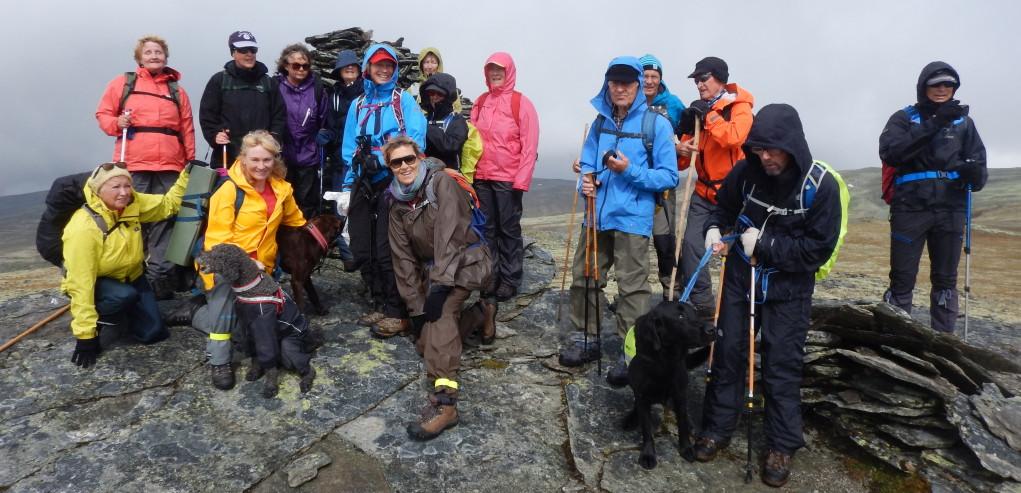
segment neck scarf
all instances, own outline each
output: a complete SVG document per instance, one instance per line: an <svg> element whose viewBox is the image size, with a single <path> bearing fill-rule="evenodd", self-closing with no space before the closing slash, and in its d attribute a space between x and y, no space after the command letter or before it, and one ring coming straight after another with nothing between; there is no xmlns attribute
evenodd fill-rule
<svg viewBox="0 0 1021 493"><path fill-rule="evenodd" d="M395 174L390 184L389 188L392 195L396 200L403 202L409 202L414 199L425 180L428 167L423 159L418 162L418 171L414 181L406 187L400 184Z"/></svg>

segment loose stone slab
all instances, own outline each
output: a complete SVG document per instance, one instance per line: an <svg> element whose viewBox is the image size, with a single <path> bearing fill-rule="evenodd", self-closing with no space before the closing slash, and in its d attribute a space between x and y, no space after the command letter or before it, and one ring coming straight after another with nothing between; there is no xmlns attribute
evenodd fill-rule
<svg viewBox="0 0 1021 493"><path fill-rule="evenodd" d="M295 488L313 479L317 476L319 469L329 464L333 461L327 454L320 452L310 453L296 459L286 466L287 480L288 484L291 488Z"/></svg>
<svg viewBox="0 0 1021 493"><path fill-rule="evenodd" d="M960 395L946 404L947 419L957 426L962 440L976 455L984 468L1004 478L1021 481L1021 453L1013 449L1002 439L991 434L972 413L972 407L967 396Z"/></svg>
<svg viewBox="0 0 1021 493"><path fill-rule="evenodd" d="M936 376L940 374L939 370L930 362L909 353L893 347L883 345L879 348L884 352L906 363L913 369L928 376Z"/></svg>
<svg viewBox="0 0 1021 493"><path fill-rule="evenodd" d="M918 428L891 424L879 424L878 429L889 435L908 446L912 447L933 449L950 447L958 442L957 434L943 430Z"/></svg>
<svg viewBox="0 0 1021 493"><path fill-rule="evenodd" d="M864 366L877 370L889 376L905 382L913 384L925 389L935 392L946 401L952 399L957 394L957 390L952 384L941 377L927 377L914 372L883 358L863 355L849 350L837 349L838 354Z"/></svg>
<svg viewBox="0 0 1021 493"><path fill-rule="evenodd" d="M982 394L970 397L971 403L992 434L1005 440L1015 450L1021 451L1021 397L1005 398L996 386L991 384L984 384Z"/></svg>

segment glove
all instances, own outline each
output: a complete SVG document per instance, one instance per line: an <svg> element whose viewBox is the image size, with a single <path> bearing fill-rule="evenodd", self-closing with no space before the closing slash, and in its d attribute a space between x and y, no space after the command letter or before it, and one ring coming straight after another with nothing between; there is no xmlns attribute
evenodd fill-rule
<svg viewBox="0 0 1021 493"><path fill-rule="evenodd" d="M959 182L962 189L966 188L970 185L972 187L972 191L980 191L983 185L984 185L983 180L984 175L982 167L974 162L966 161L965 163L956 168L956 170L959 174Z"/></svg>
<svg viewBox="0 0 1021 493"><path fill-rule="evenodd" d="M760 231L758 228L750 227L743 232L740 237L744 253L748 258L752 258L757 242Z"/></svg>
<svg viewBox="0 0 1021 493"><path fill-rule="evenodd" d="M330 143L333 139L333 132L327 129L320 129L316 136L316 143L320 146L324 146Z"/></svg>
<svg viewBox="0 0 1021 493"><path fill-rule="evenodd" d="M721 242L721 234L718 227L711 227L707 232L705 238L705 250L712 250L714 245Z"/></svg>
<svg viewBox="0 0 1021 493"><path fill-rule="evenodd" d="M425 319L425 315L418 315L410 317L412 331L416 336L416 337L420 336L426 322Z"/></svg>
<svg viewBox="0 0 1021 493"><path fill-rule="evenodd" d="M938 107L933 118L935 122L939 124L940 127L946 126L959 118L967 114L968 110L968 106L962 106L958 100L950 100Z"/></svg>
<svg viewBox="0 0 1021 493"><path fill-rule="evenodd" d="M424 315L425 322L434 322L439 319L442 313L442 308L452 288L451 286L433 285L430 290L424 304Z"/></svg>
<svg viewBox="0 0 1021 493"><path fill-rule="evenodd" d="M699 99L694 101L690 104L686 110L691 112L698 118L704 118L706 114L710 111L711 107L710 103L702 99Z"/></svg>
<svg viewBox="0 0 1021 493"><path fill-rule="evenodd" d="M76 345L75 349L70 360L81 368L87 368L95 364L98 355L102 352L98 336L90 339L78 339Z"/></svg>
<svg viewBox="0 0 1021 493"><path fill-rule="evenodd" d="M350 204L350 191L343 191L339 192L333 191L324 192L323 196L324 200L331 201L336 201L337 205L337 213L341 216L347 216L348 209Z"/></svg>

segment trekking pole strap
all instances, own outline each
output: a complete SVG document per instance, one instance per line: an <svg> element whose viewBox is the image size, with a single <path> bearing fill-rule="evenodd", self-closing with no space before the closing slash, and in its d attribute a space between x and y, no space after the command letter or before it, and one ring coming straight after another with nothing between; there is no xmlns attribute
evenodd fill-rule
<svg viewBox="0 0 1021 493"><path fill-rule="evenodd" d="M708 263L713 254L712 249L707 249L701 258L699 263L689 279L679 300L680 303L684 303L688 301L696 283L698 277L701 271ZM735 234L721 238L721 242L727 243L737 238L739 236Z"/></svg>

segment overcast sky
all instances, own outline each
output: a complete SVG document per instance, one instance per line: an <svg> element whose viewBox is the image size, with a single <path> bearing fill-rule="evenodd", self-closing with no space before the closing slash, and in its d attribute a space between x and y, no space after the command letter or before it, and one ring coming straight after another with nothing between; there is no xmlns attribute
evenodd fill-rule
<svg viewBox="0 0 1021 493"><path fill-rule="evenodd" d="M754 94L756 110L769 103L787 102L799 109L813 155L840 168L878 167L877 138L891 112L915 101L915 83L920 69L931 60L945 60L960 72L963 85L957 95L970 109L988 151L990 167L1021 167L1021 142L1016 133L1021 100L1013 95L1021 81L1017 19L1021 18L1021 1L730 1L725 2L516 0L512 2L463 1L371 2L330 1L262 2L181 1L146 3L101 0L86 2L18 2L7 7L0 21L0 66L6 67L0 85L0 146L4 151L0 196L45 189L56 176L90 169L111 158L114 141L99 130L93 114L104 87L115 75L134 69L133 48L138 37L152 32L169 40L169 65L183 73L182 84L197 108L206 80L228 60L227 36L236 29L251 30L259 40L261 62L273 61L285 45L310 35L353 26L374 30L377 41L404 37L407 48L438 47L444 55L445 70L455 76L465 95L474 98L484 89L482 63L494 51L510 51L518 66L517 89L533 100L540 116L540 160L536 177L567 178L569 163L577 153L583 127L595 114L588 101L598 91L607 62L616 55L654 53L664 62L664 81L686 104L698 95L687 75L702 56L718 56L728 61L732 80ZM209 148L198 134L198 154L201 159Z"/></svg>

